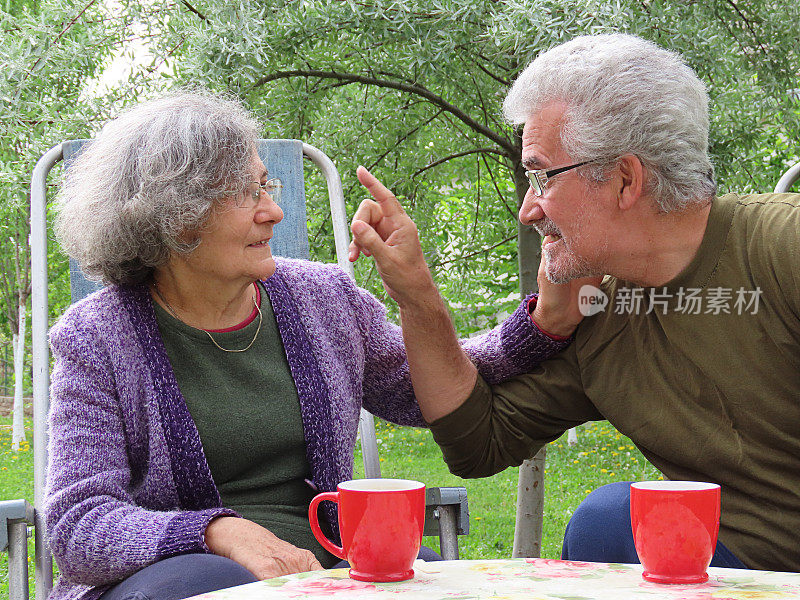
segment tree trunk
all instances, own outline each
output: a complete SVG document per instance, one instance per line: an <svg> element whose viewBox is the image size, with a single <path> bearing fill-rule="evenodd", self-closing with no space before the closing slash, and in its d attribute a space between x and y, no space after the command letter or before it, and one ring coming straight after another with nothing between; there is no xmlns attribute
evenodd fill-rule
<svg viewBox="0 0 800 600"><path fill-rule="evenodd" d="M515 530L512 557L539 557L541 553L544 495L544 475L546 448L543 447L534 457L523 462L519 469ZM520 281L520 289L523 297L532 292L538 290L537 276L541 253L541 240L536 230L529 226L518 223L518 254ZM514 180L518 208L520 207L529 187L529 183L524 173L524 169L518 161L514 168Z"/></svg>
<svg viewBox="0 0 800 600"><path fill-rule="evenodd" d="M546 448L544 447L531 459L525 460L519 469L519 473L514 540L512 554L513 558L524 557L538 558L541 554L544 496L544 475Z"/></svg>
<svg viewBox="0 0 800 600"><path fill-rule="evenodd" d="M520 290L523 296L538 290L537 276L541 253L541 239L537 231L533 228L518 222L518 258L520 278ZM530 185L525 173L525 169L520 162L521 154L521 139L518 134L515 138L518 153L509 159L512 163L517 209L521 207Z"/></svg>
<svg viewBox="0 0 800 600"><path fill-rule="evenodd" d="M13 409L12 442L12 449L17 452L21 441L25 441L24 420L23 392L24 370L25 331L26 327L26 307L23 299L19 306L18 318L19 324L19 329L13 337L15 384L15 391Z"/></svg>

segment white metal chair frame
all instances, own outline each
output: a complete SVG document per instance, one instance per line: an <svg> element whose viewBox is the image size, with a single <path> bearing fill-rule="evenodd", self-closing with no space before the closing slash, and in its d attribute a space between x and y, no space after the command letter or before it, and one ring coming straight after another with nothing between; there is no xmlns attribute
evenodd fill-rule
<svg viewBox="0 0 800 600"><path fill-rule="evenodd" d="M783 193L789 191L793 183L800 179L800 162L797 162L782 175L774 189L774 193Z"/></svg>

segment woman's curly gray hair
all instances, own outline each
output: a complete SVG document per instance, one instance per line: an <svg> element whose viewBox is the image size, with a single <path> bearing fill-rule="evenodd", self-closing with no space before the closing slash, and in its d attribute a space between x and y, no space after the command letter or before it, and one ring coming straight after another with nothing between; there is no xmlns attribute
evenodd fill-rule
<svg viewBox="0 0 800 600"><path fill-rule="evenodd" d="M504 102L504 115L512 124L521 124L531 115L551 103L562 102L566 105L565 122L561 132L561 145L576 162L601 158L614 159L630 152L640 159L650 175L647 189L662 212L678 210L694 202L707 202L716 192L713 167L708 154L708 98L704 84L679 55L640 38L623 33L578 37L539 55L517 78ZM581 168L590 179L602 182L607 165Z"/></svg>
<svg viewBox="0 0 800 600"><path fill-rule="evenodd" d="M214 207L235 190L243 190L249 181L251 157L261 127L238 101L202 92L174 93L133 107L105 125L100 133L67 169L56 202L56 235L65 252L77 261L88 278L111 284L133 284L147 279L154 269L166 264L172 253L189 253L198 246L200 231Z"/></svg>

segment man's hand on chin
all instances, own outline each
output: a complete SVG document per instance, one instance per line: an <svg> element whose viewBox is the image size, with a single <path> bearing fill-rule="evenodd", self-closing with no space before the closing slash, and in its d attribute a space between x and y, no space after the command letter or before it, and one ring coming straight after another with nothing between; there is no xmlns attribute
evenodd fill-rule
<svg viewBox="0 0 800 600"><path fill-rule="evenodd" d="M541 258L537 278L539 290L539 296L531 317L539 329L549 334L564 337L570 336L584 317L579 308L579 294L582 287L587 284L598 287L603 277L599 276L594 276L575 279L563 284L555 284L549 281L546 275L546 259L543 253Z"/></svg>

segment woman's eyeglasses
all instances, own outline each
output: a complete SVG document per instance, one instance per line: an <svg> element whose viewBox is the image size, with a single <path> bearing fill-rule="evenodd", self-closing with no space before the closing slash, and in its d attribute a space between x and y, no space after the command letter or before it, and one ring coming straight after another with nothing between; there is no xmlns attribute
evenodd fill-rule
<svg viewBox="0 0 800 600"><path fill-rule="evenodd" d="M269 195L271 199L274 203L279 204L283 185L279 178L272 178L264 183L256 182L250 183L242 194L242 197L237 205L238 208L246 208L251 209L255 207L260 203L262 191Z"/></svg>

